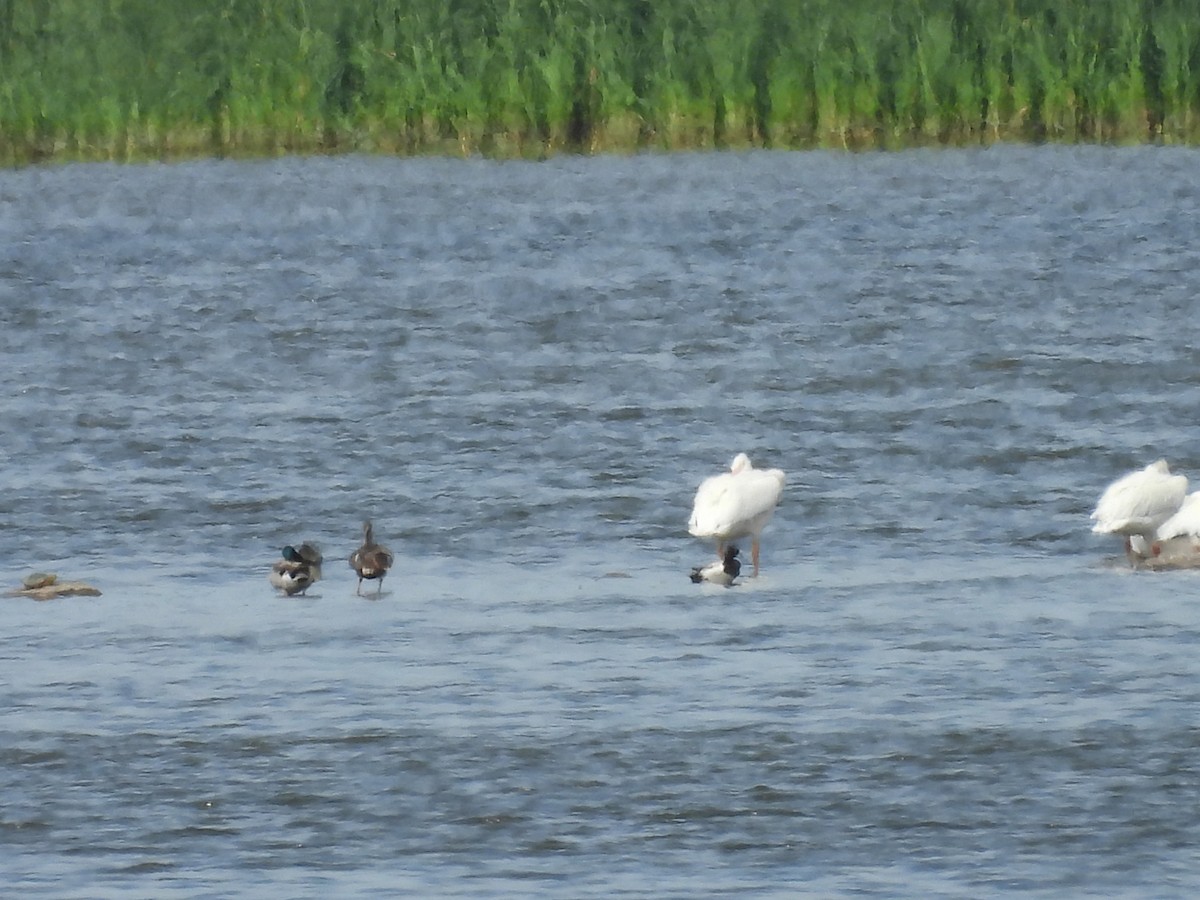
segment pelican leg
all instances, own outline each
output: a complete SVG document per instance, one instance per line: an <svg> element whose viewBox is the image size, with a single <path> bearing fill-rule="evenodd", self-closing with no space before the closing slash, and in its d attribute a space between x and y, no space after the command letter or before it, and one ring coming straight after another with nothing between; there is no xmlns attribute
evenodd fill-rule
<svg viewBox="0 0 1200 900"><path fill-rule="evenodd" d="M752 538L752 549L753 577L757 577L759 573L759 558L760 544L758 538Z"/></svg>
<svg viewBox="0 0 1200 900"><path fill-rule="evenodd" d="M1157 541L1145 541L1145 551L1134 546L1131 537L1125 536L1125 550L1127 559L1135 569L1148 559L1158 558L1162 552L1162 545Z"/></svg>
<svg viewBox="0 0 1200 900"><path fill-rule="evenodd" d="M725 543L722 541L717 541L717 558L723 560L724 556L725 548Z"/></svg>

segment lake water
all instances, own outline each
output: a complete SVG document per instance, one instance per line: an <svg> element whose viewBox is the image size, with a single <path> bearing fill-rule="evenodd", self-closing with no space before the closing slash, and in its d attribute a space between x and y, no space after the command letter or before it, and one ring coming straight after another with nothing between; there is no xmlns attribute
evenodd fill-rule
<svg viewBox="0 0 1200 900"><path fill-rule="evenodd" d="M1200 873L1200 573L1129 571L1116 540L1090 535L1088 513L1108 482L1159 457L1200 478L1200 152L1184 149L999 147L974 151L707 154L514 162L332 158L136 166L85 165L0 172L0 339L6 386L0 401L0 585L39 569L96 583L103 597L5 601L0 660L0 881L17 897L411 897L1194 896ZM763 536L762 575L727 589L690 584L686 573L714 552L685 531L695 487L741 452L789 474L783 502ZM265 575L283 545L307 539L325 551L325 577L303 598L275 596ZM398 558L379 595L359 596L347 559L368 516Z"/></svg>

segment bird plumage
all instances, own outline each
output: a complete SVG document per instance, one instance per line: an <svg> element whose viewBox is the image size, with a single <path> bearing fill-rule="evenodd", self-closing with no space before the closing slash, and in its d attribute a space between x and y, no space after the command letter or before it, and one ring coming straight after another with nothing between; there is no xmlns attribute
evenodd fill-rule
<svg viewBox="0 0 1200 900"><path fill-rule="evenodd" d="M1193 538L1200 537L1200 491L1186 495L1178 509L1165 521L1158 528L1156 534L1157 540L1164 541L1182 537L1188 537Z"/></svg>
<svg viewBox="0 0 1200 900"><path fill-rule="evenodd" d="M731 587L741 570L741 565L738 559L739 551L735 545L730 545L725 550L724 558L704 566L696 567L691 570L690 578L693 583L700 583L705 581Z"/></svg>
<svg viewBox="0 0 1200 900"><path fill-rule="evenodd" d="M304 594L309 586L321 579L321 569L322 557L315 545L305 542L298 549L290 545L284 547L281 552L281 559L274 563L269 574L269 580L272 585L289 596Z"/></svg>
<svg viewBox="0 0 1200 900"><path fill-rule="evenodd" d="M1172 475L1166 460L1158 460L1142 469L1125 475L1108 486L1102 494L1091 516L1094 523L1092 531L1099 534L1115 534L1125 536L1126 551L1132 556L1134 552L1133 538L1138 538L1138 547L1145 541L1153 554L1157 542L1159 529L1179 511L1187 493L1188 479L1182 475Z"/></svg>
<svg viewBox="0 0 1200 900"><path fill-rule="evenodd" d="M716 539L718 557L723 557L724 544L742 537L751 537L754 575L758 575L761 532L770 519L781 497L786 479L785 473L778 469L755 469L746 453L739 453L734 459L728 472L705 479L697 491L688 528L691 535Z"/></svg>
<svg viewBox="0 0 1200 900"><path fill-rule="evenodd" d="M377 593L381 592L383 579L395 560L392 554L386 547L375 543L372 522L368 521L363 524L363 544L350 556L349 565L357 572L359 579L356 594L360 593L363 580L379 580L379 587Z"/></svg>
<svg viewBox="0 0 1200 900"><path fill-rule="evenodd" d="M1133 549L1140 557L1156 558L1165 565L1190 564L1200 563L1200 490L1187 495L1177 511L1159 526L1151 543L1139 537L1131 538Z"/></svg>

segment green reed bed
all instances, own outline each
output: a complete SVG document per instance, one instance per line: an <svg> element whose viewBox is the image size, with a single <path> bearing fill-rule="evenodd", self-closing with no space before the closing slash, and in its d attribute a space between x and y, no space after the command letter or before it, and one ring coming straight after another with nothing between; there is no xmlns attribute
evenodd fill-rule
<svg viewBox="0 0 1200 900"><path fill-rule="evenodd" d="M160 0L0 0L0 161L12 164L47 158L113 159L204 154L364 151L539 156L551 153L711 147L878 147L1019 140L1197 142L1200 138L1200 19L1191 0L1110 0L1073 4L1042 0L555 0L209 0L204 3L165 3Z"/></svg>

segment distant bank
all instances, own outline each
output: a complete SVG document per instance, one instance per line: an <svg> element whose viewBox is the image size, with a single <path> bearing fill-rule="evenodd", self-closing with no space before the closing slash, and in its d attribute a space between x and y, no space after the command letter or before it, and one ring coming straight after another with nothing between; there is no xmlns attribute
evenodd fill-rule
<svg viewBox="0 0 1200 900"><path fill-rule="evenodd" d="M1055 0L379 0L221 0L195 5L146 0L0 0L0 163L359 151L536 158L552 154L707 148L881 148L1002 141L1063 141L1200 143L1200 18L1192 0L1121 0L1068 4Z"/></svg>

